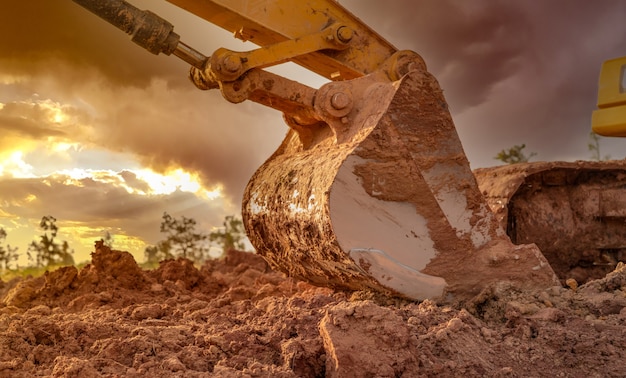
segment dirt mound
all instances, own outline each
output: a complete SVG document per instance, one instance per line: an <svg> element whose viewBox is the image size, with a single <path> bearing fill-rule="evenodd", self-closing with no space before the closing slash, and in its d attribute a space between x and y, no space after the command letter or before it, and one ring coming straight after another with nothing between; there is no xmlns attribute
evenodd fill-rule
<svg viewBox="0 0 626 378"><path fill-rule="evenodd" d="M438 305L430 301L415 303L384 298L365 292L346 293L309 285L270 270L264 260L254 254L232 251L223 259L208 262L198 270L188 259L171 260L150 271L142 271L129 254L98 245L90 264L79 271L72 267L62 268L40 277L0 283L0 377L27 377L38 376L65 377L373 377L455 376L520 377L532 376L621 377L626 367L626 268L622 265L604 278L574 289L555 287L539 292L523 292L505 283L488 288L464 309Z"/></svg>

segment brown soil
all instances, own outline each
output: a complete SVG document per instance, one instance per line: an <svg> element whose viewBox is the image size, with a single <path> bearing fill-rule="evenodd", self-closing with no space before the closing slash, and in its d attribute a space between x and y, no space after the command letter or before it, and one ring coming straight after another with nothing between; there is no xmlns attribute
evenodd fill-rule
<svg viewBox="0 0 626 378"><path fill-rule="evenodd" d="M622 264L606 277L577 288L554 287L544 291L522 292L503 282L484 291L464 308L447 307L428 301L417 303L385 298L366 292L343 292L312 286L270 270L264 261L254 254L232 251L223 260L211 261L198 269L186 260L166 261L153 271L140 270L130 254L99 247L93 254L92 263L80 270L68 266L39 277L0 283L0 377L333 377L622 377L626 368L626 268Z"/></svg>
<svg viewBox="0 0 626 378"><path fill-rule="evenodd" d="M474 170L480 190L500 223L515 244L526 244L533 243L537 245L563 284L570 278L576 279L580 284L603 277L613 269L618 261L626 261L626 198L624 190L626 186L626 160L616 161L539 162L513 164Z"/></svg>

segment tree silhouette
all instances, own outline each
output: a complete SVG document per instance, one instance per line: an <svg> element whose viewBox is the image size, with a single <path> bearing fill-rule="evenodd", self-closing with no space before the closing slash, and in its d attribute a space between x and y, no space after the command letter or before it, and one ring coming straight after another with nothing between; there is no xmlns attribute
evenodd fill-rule
<svg viewBox="0 0 626 378"><path fill-rule="evenodd" d="M179 219L174 218L165 211L162 218L162 222L160 226L160 231L166 235L165 240L158 242L156 246L150 246L145 249L144 255L148 263L154 263L162 260L180 257L187 258L194 261L201 261L205 259L208 254L209 245L208 241L208 235L201 232L196 231L197 222L193 219L183 216Z"/></svg>
<svg viewBox="0 0 626 378"><path fill-rule="evenodd" d="M103 245L111 249L113 248L114 240L114 239L110 232L109 231L105 231L105 233L104 238L101 238Z"/></svg>
<svg viewBox="0 0 626 378"><path fill-rule="evenodd" d="M154 264L159 262L160 261L168 259L168 257L162 254L162 253L157 246L154 246L150 245L152 246L147 246L144 251L144 255L145 259L148 264Z"/></svg>
<svg viewBox="0 0 626 378"><path fill-rule="evenodd" d="M6 231L2 228L0 228L0 271L9 269L12 262L18 260L17 247L12 248L10 245L4 245L7 235Z"/></svg>
<svg viewBox="0 0 626 378"><path fill-rule="evenodd" d="M589 135L588 149L591 153L591 159L597 161L608 160L612 159L610 155L601 156L599 136L595 132L591 131Z"/></svg>
<svg viewBox="0 0 626 378"><path fill-rule="evenodd" d="M45 232L41 236L39 242L33 241L29 246L27 252L29 260L34 261L36 267L55 265L74 265L74 260L72 256L74 251L70 249L66 240L59 244L55 240L58 232L58 228L56 224L57 219L50 215L42 217L40 224L40 228Z"/></svg>
<svg viewBox="0 0 626 378"><path fill-rule="evenodd" d="M533 152L527 155L522 151L526 147L525 143L520 145L516 145L509 149L508 150L504 149L497 154L495 158L497 160L499 160L507 164L514 164L527 162L533 157L537 155L537 154Z"/></svg>
<svg viewBox="0 0 626 378"><path fill-rule="evenodd" d="M244 239L246 238L242 220L234 217L235 216L226 216L223 224L223 228L219 230L211 232L208 239L212 242L217 242L217 244L221 246L223 254L224 253L231 249L236 249L241 250L245 249Z"/></svg>

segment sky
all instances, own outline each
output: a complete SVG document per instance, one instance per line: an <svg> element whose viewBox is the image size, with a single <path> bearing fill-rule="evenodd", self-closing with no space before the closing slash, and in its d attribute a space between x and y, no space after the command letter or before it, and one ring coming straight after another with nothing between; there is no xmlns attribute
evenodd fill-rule
<svg viewBox="0 0 626 378"><path fill-rule="evenodd" d="M128 250L141 262L145 247L162 239L159 229L162 213L197 219L199 229L208 232L220 226L226 215L238 215L244 187L253 173L278 147L287 130L280 113L253 103L229 104L218 91L198 91L187 79L188 65L172 56L154 56L132 43L128 36L68 0L4 0L0 20L0 227L8 232L7 242L25 254L28 243L42 233L37 227L43 215L56 216L60 240L67 240L76 252L75 261L88 261L94 242L110 231L117 249ZM591 112L595 109L598 74L602 61L626 55L626 2L619 0L342 0L338 1L398 48L418 51L441 84L472 169L499 164L493 157L501 150L524 143L527 151L538 154L532 160L582 160L592 157L588 148ZM184 42L207 55L220 47L246 51L256 46L233 39L232 35L162 0L131 0L136 7L152 10L172 23ZM324 80L292 65L277 69L280 74L318 88ZM600 138L601 155L624 159L624 139Z"/></svg>

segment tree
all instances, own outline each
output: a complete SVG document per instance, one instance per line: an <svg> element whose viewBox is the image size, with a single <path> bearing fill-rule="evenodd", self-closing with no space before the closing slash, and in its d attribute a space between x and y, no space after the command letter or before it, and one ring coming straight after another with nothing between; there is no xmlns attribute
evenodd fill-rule
<svg viewBox="0 0 626 378"><path fill-rule="evenodd" d="M29 260L34 261L36 267L55 265L59 264L64 265L74 265L73 255L74 251L70 249L69 245L66 240L59 244L55 241L58 231L56 224L57 219L50 215L42 217L40 224L40 228L45 232L41 236L39 242L33 241L29 246L27 252Z"/></svg>
<svg viewBox="0 0 626 378"><path fill-rule="evenodd" d="M232 216L226 216L223 224L223 228L210 233L209 238L210 242L217 242L217 244L221 246L223 254L224 253L231 249L236 249L241 250L245 249L244 239L246 238L242 220Z"/></svg>
<svg viewBox="0 0 626 378"><path fill-rule="evenodd" d="M183 216L179 219L174 218L165 211L162 218L162 222L160 226L160 232L166 234L166 239L162 241L158 242L156 246L150 246L145 249L144 254L148 263L154 263L163 260L178 257L187 258L194 261L201 261L205 259L209 248L208 235L195 230L197 222L193 219Z"/></svg>
<svg viewBox="0 0 626 378"><path fill-rule="evenodd" d="M495 159L503 162L507 164L514 164L527 162L533 157L537 155L537 154L533 152L527 155L522 151L526 147L524 143L520 145L516 145L509 149L500 151L496 156Z"/></svg>
<svg viewBox="0 0 626 378"><path fill-rule="evenodd" d="M591 153L591 159L597 161L606 160L610 160L612 156L608 155L602 156L601 154L599 140L599 136L595 132L591 131L589 135L588 149Z"/></svg>
<svg viewBox="0 0 626 378"><path fill-rule="evenodd" d="M174 259L176 256L172 252L171 244L168 240L164 240L158 242L156 246L149 246L145 248L144 253L145 258L147 263L151 264L155 264L161 261L170 259Z"/></svg>
<svg viewBox="0 0 626 378"><path fill-rule="evenodd" d="M9 245L4 246L7 235L6 231L2 228L0 228L0 271L9 269L12 262L18 260L17 247L13 248Z"/></svg>
<svg viewBox="0 0 626 378"><path fill-rule="evenodd" d="M104 239L103 237L101 240L103 244L103 245L111 249L113 248L114 239L110 232L109 231L105 231Z"/></svg>
<svg viewBox="0 0 626 378"><path fill-rule="evenodd" d="M161 252L157 246L147 246L144 251L144 256L147 263L152 264L158 263L160 261L167 259L167 257L163 256Z"/></svg>

